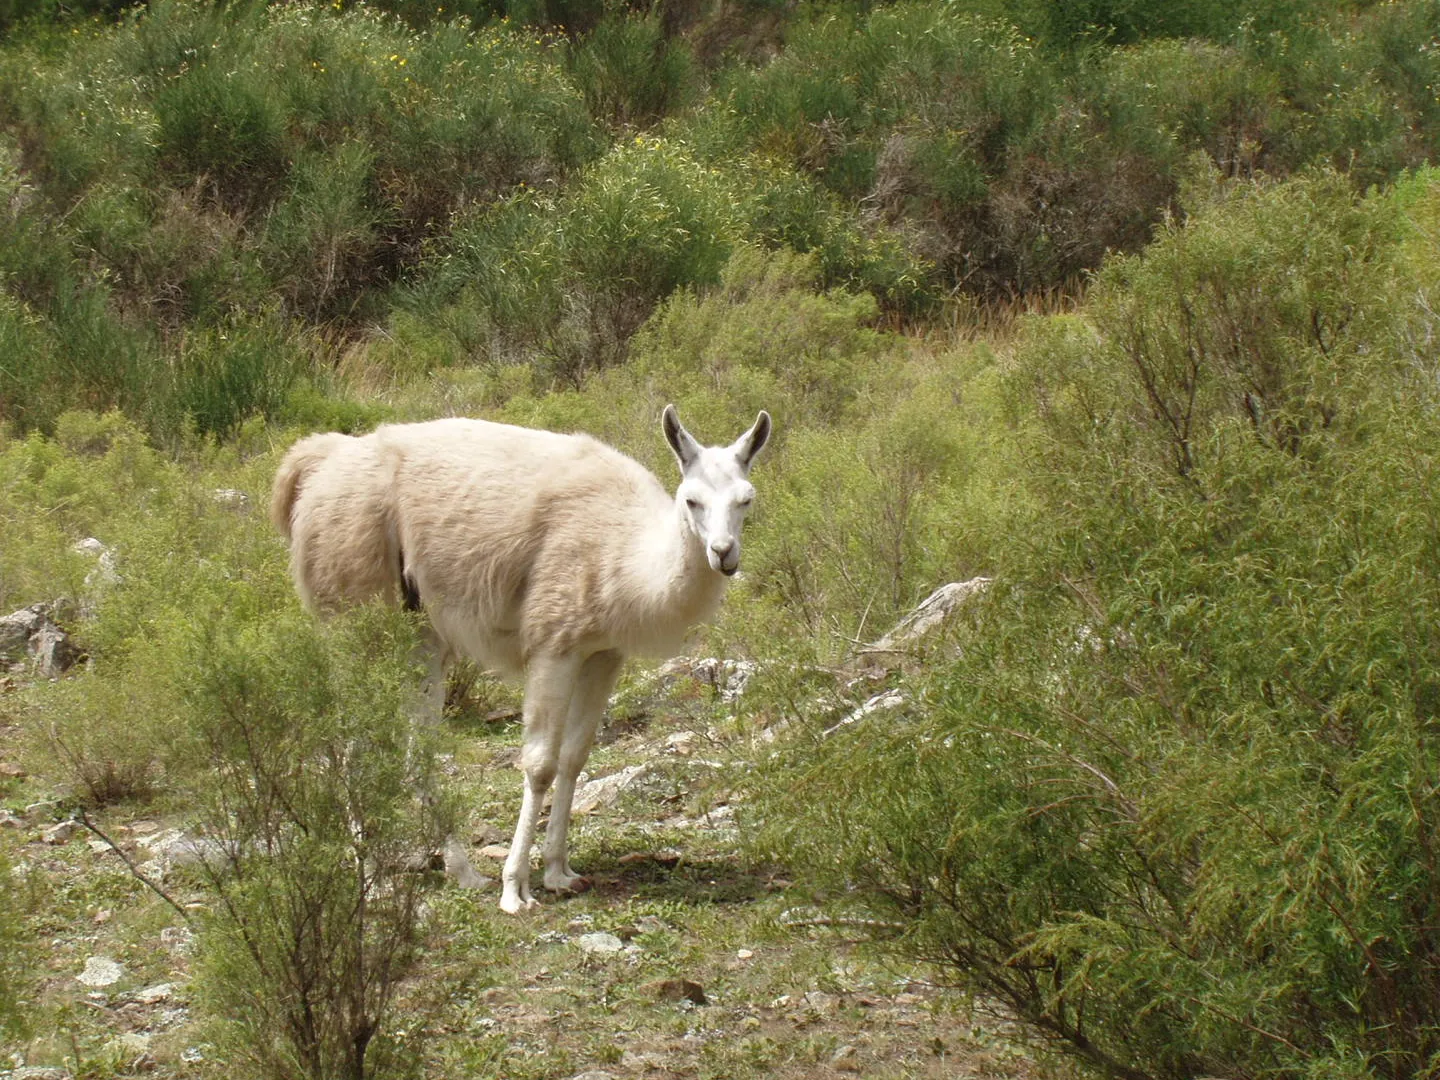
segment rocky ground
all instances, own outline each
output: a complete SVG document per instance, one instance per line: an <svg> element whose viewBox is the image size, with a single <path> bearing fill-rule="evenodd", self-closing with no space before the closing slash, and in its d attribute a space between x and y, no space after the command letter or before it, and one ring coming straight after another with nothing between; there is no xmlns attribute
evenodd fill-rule
<svg viewBox="0 0 1440 1080"><path fill-rule="evenodd" d="M643 680L614 705L577 800L573 861L594 887L515 919L498 913L498 885L467 892L436 878L427 899L425 970L407 986L391 1026L419 1051L426 1076L532 1078L719 1077L917 1077L1054 1078L1064 1073L1022 1051L1008 1026L929 984L925 971L887 963L861 942L870 928L828 921L780 866L761 865L744 853L736 777L757 734L726 718L749 672L715 663L675 666L659 679ZM31 1037L0 1052L0 1078L209 1077L232 1072L208 1037L192 985L193 940L185 915L207 901L187 867L195 852L182 808L158 803L106 807L76 822L77 807L47 779L28 773L24 737L0 698L0 810L0 848L23 877L34 930L43 943L42 977ZM481 682L451 727L450 781L464 792L473 861L496 878L519 799L518 726L507 691ZM174 906L140 880L135 869L160 884ZM882 687L867 700L883 708Z"/></svg>

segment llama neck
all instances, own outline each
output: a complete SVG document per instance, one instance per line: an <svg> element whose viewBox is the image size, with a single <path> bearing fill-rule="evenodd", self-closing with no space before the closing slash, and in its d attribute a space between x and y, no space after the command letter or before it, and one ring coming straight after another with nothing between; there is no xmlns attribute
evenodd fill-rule
<svg viewBox="0 0 1440 1080"><path fill-rule="evenodd" d="M678 504L668 507L654 519L644 542L636 546L635 555L628 568L632 595L638 602L640 620L661 638L680 637L693 625L710 617L723 597L727 579L710 567L701 539L691 530Z"/></svg>

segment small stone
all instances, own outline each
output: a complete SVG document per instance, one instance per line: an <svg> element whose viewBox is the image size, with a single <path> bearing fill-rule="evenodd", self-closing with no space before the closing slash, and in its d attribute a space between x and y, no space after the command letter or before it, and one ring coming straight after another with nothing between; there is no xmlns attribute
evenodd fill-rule
<svg viewBox="0 0 1440 1080"><path fill-rule="evenodd" d="M590 954L607 954L618 953L624 949L624 942L618 937L612 934L604 932L594 932L581 935L575 939L575 944L583 951Z"/></svg>
<svg viewBox="0 0 1440 1080"><path fill-rule="evenodd" d="M681 978L670 978L655 981L645 984L642 989L658 1000L676 1002L688 1000L696 1005L707 1005L707 998L703 987L695 981Z"/></svg>
<svg viewBox="0 0 1440 1080"><path fill-rule="evenodd" d="M737 959L744 961L753 958L754 952L749 949L741 949L736 952Z"/></svg>
<svg viewBox="0 0 1440 1080"><path fill-rule="evenodd" d="M587 1070L583 1072L575 1075L571 1080L614 1080L613 1074L602 1070Z"/></svg>
<svg viewBox="0 0 1440 1080"><path fill-rule="evenodd" d="M233 510L243 510L247 508L249 503L249 497L245 492L231 488L219 488L212 491L212 498L216 503Z"/></svg>
<svg viewBox="0 0 1440 1080"><path fill-rule="evenodd" d="M0 778L13 779L22 779L28 775L26 771L19 765L8 761L0 761Z"/></svg>
<svg viewBox="0 0 1440 1080"><path fill-rule="evenodd" d="M665 739L664 746L667 751L682 756L690 756L694 751L697 735L692 731L679 731L671 734Z"/></svg>
<svg viewBox="0 0 1440 1080"><path fill-rule="evenodd" d="M33 820L38 817L45 816L53 813L57 807L57 803L52 800L44 800L29 804L23 809L23 816L27 819Z"/></svg>
<svg viewBox="0 0 1440 1080"><path fill-rule="evenodd" d="M159 823L149 819L141 819L133 822L128 827L130 832L136 836L143 836L159 832L160 828Z"/></svg>
<svg viewBox="0 0 1440 1080"><path fill-rule="evenodd" d="M162 945L169 950L182 954L188 954L192 948L194 934L187 926L172 926L162 929L159 935L159 939Z"/></svg>
<svg viewBox="0 0 1440 1080"><path fill-rule="evenodd" d="M7 810L0 810L0 827L15 829L21 829L25 827L25 820Z"/></svg>
<svg viewBox="0 0 1440 1080"><path fill-rule="evenodd" d="M134 1000L143 1005L153 1005L171 998L174 992L174 985L170 983L162 983L141 990L135 993Z"/></svg>
<svg viewBox="0 0 1440 1080"><path fill-rule="evenodd" d="M487 844L479 849L478 854L483 857L500 860L504 860L508 857L509 851L508 845L500 844Z"/></svg>
<svg viewBox="0 0 1440 1080"><path fill-rule="evenodd" d="M100 956L91 956L86 960L83 972L76 977L78 982L91 987L103 987L112 985L124 977L125 972L123 967L111 958Z"/></svg>
<svg viewBox="0 0 1440 1080"><path fill-rule="evenodd" d="M23 1066L9 1073L10 1080L70 1080L71 1074L66 1070L62 1068L46 1066Z"/></svg>
<svg viewBox="0 0 1440 1080"><path fill-rule="evenodd" d="M110 921L113 916L111 909L100 909L92 918L92 922L97 925L102 925Z"/></svg>
<svg viewBox="0 0 1440 1080"><path fill-rule="evenodd" d="M861 1072L861 1066L855 1045L846 1045L839 1048L831 1059L831 1067L841 1072Z"/></svg>
<svg viewBox="0 0 1440 1080"><path fill-rule="evenodd" d="M42 829L41 838L44 843L57 846L66 844L76 833L80 827L78 823L73 820L67 820Z"/></svg>
<svg viewBox="0 0 1440 1080"><path fill-rule="evenodd" d="M572 815L586 815L598 808L612 804L624 790L645 774L649 770L646 764L637 764L625 768L608 776L589 781L575 793L572 805Z"/></svg>

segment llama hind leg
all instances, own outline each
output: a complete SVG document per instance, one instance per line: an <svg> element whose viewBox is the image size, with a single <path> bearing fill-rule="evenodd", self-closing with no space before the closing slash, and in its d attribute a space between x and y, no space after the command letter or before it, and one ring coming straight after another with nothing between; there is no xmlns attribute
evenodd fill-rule
<svg viewBox="0 0 1440 1080"><path fill-rule="evenodd" d="M503 871L501 909L511 914L537 905L529 886L531 848L545 796L555 777L562 738L580 667L580 657L534 657L527 673L524 709L524 741L520 761L525 777L521 811Z"/></svg>
<svg viewBox="0 0 1440 1080"><path fill-rule="evenodd" d="M437 728L442 721L448 670L453 656L432 629L427 628L421 648L426 665L426 674L413 710L415 724ZM463 889L481 889L490 885L493 880L478 873L471 863L463 843L453 832L445 837L442 852L445 874ZM420 799L427 805L438 803L438 794L427 782L420 784ZM416 739L412 736L407 752L411 758L407 765L412 772L419 767L413 756L416 752Z"/></svg>
<svg viewBox="0 0 1440 1080"><path fill-rule="evenodd" d="M568 832L576 780L587 759L603 712L622 665L622 658L618 652L608 651L591 655L582 666L575 693L572 699L560 745L554 794L543 851L545 889L557 892L574 892L585 880L571 869L568 859Z"/></svg>

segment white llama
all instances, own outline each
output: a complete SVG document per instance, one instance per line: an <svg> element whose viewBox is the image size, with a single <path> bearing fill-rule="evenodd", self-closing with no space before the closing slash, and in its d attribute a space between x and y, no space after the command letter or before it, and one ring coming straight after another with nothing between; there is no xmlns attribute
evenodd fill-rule
<svg viewBox="0 0 1440 1080"><path fill-rule="evenodd" d="M755 498L749 471L772 431L768 412L728 447L701 447L681 424L673 404L663 411L662 430L680 465L682 479L673 498L644 466L593 439L461 418L383 427L361 438L331 432L303 438L288 452L275 479L270 516L290 542L292 576L305 606L319 613L379 595L424 611L429 621L426 712L438 721L449 663L463 655L502 675L524 679L523 803L504 869L501 908L509 914L537 905L529 886L531 847L546 792L556 784L543 850L545 888L572 892L581 881L568 864L567 838L574 787L625 656L673 656L690 627L712 615L739 565L741 525ZM447 843L447 869L461 879L475 879L462 847Z"/></svg>

